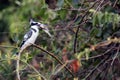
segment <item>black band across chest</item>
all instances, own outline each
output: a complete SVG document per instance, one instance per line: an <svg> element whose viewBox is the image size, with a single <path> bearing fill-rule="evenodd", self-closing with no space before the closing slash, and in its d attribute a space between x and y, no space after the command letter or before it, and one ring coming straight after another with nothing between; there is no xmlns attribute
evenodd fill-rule
<svg viewBox="0 0 120 80"><path fill-rule="evenodd" d="M37 30L33 28L30 29L33 30L35 32L37 32Z"/></svg>

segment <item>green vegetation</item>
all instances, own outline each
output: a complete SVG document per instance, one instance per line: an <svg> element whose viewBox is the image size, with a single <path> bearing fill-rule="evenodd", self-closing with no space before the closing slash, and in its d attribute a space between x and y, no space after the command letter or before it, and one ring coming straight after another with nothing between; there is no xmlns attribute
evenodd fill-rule
<svg viewBox="0 0 120 80"><path fill-rule="evenodd" d="M15 53L19 50L19 46L23 38L24 34L28 31L30 26L29 23L29 19L32 18L36 21L46 24L50 30L50 33L55 37L51 39L47 34L40 30L40 34L36 42L36 44L51 53L59 59L63 64L61 65L59 61L55 58L47 53L39 49L34 47L30 47L23 52L21 56L20 63L20 72L21 80L59 80L57 79L64 80L111 80L115 80L120 78L120 49L120 0L1 0L0 3L0 80L17 80L16 73L16 57ZM74 77L71 74L68 70L71 70ZM66 66L69 69L65 69Z"/></svg>

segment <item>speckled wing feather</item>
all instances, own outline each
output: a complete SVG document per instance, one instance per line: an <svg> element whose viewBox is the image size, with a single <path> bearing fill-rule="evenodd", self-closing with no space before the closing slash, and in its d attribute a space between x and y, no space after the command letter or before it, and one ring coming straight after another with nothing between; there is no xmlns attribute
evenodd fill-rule
<svg viewBox="0 0 120 80"><path fill-rule="evenodd" d="M31 31L33 30L29 30L24 36L24 38L20 46L21 49L22 45L24 45L25 42L31 37L33 32Z"/></svg>

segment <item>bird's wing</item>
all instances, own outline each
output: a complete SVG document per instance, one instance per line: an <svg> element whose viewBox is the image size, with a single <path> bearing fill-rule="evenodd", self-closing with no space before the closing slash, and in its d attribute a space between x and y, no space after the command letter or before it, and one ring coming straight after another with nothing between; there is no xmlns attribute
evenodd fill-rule
<svg viewBox="0 0 120 80"><path fill-rule="evenodd" d="M20 46L21 49L22 45L24 45L25 42L31 37L33 32L31 31L33 30L29 30L24 36L24 38Z"/></svg>

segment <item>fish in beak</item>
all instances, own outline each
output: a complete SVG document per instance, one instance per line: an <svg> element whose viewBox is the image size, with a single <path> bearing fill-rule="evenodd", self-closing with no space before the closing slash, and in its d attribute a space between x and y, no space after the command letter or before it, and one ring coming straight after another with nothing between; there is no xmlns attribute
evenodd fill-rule
<svg viewBox="0 0 120 80"><path fill-rule="evenodd" d="M49 30L46 25L42 24L40 26L44 32L45 31L51 38L52 36L49 31Z"/></svg>
<svg viewBox="0 0 120 80"><path fill-rule="evenodd" d="M39 27L39 29L43 30L44 31L51 37L53 36L51 35L48 28L46 27L48 26L39 22L36 22L32 19L30 19L30 25L35 25Z"/></svg>

